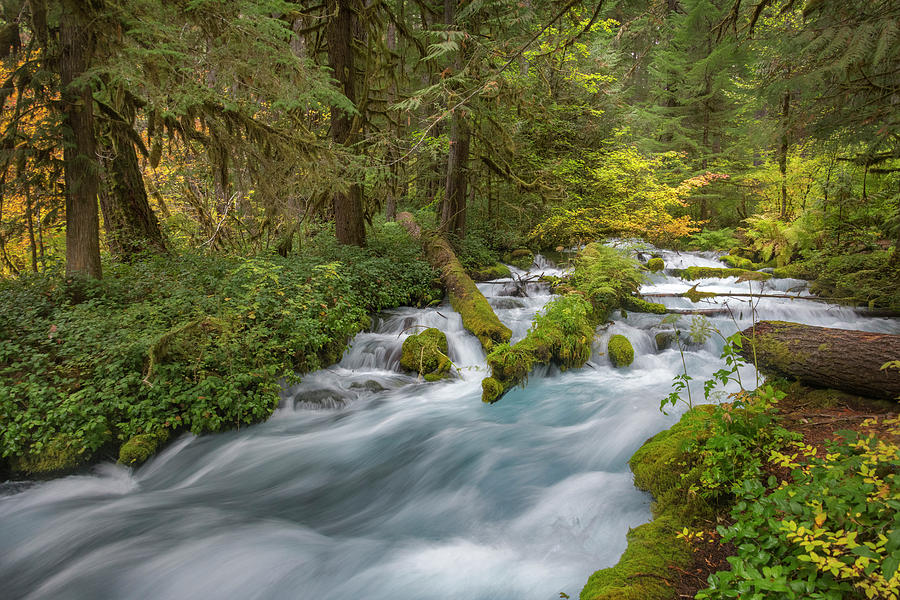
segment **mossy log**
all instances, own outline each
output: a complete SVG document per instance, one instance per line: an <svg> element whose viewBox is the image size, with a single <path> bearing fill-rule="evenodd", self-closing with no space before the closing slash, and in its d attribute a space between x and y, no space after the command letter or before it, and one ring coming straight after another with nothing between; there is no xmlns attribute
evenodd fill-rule
<svg viewBox="0 0 900 600"><path fill-rule="evenodd" d="M880 368L888 362L900 359L900 335L818 327L787 322L763 321L743 331L744 343L740 353L750 364L755 361L761 371L796 379L810 386L830 388L875 398L892 399L900 397L900 371Z"/></svg>
<svg viewBox="0 0 900 600"><path fill-rule="evenodd" d="M525 381L535 365L556 363L564 369L582 367L590 357L595 328L607 316L598 311L581 293L571 293L552 300L536 318L532 327L524 339L512 346L504 345L497 347L487 358L492 375L482 381L482 401L494 402L511 388Z"/></svg>
<svg viewBox="0 0 900 600"><path fill-rule="evenodd" d="M685 280L693 280L709 278L720 278L737 277L739 281L749 281L747 280L762 281L771 279L772 275L768 273L737 268L722 268L691 266L680 271L680 277Z"/></svg>
<svg viewBox="0 0 900 600"><path fill-rule="evenodd" d="M484 296L478 289L475 283L466 273L447 240L440 235L423 232L410 213L404 212L397 215L397 220L411 235L422 243L429 263L440 273L441 281L446 288L453 308L461 315L463 326L478 338L486 352L490 352L496 345L508 342L511 336L511 330L500 322Z"/></svg>

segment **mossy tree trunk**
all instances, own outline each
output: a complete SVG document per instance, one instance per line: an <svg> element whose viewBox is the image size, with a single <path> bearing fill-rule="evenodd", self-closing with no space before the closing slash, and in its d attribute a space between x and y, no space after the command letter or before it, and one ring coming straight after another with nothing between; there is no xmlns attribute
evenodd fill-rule
<svg viewBox="0 0 900 600"><path fill-rule="evenodd" d="M351 103L356 104L356 75L354 63L354 43L358 26L358 16L352 0L328 0L326 4L329 14L333 15L329 21L327 28L328 58L335 78L339 84L339 89ZM342 244L365 246L364 200L362 186L355 182L349 185L347 189L335 192L333 200L336 239ZM348 147L352 146L358 141L360 132L360 120L339 107L331 106L331 134L334 142Z"/></svg>
<svg viewBox="0 0 900 600"><path fill-rule="evenodd" d="M453 308L460 313L464 327L478 338L486 352L490 352L495 345L508 342L511 336L511 330L502 324L475 283L466 273L449 243L443 236L422 231L410 213L402 212L397 215L397 221L415 238L421 241L429 263L439 272L443 284L446 288Z"/></svg>
<svg viewBox="0 0 900 600"><path fill-rule="evenodd" d="M112 254L121 259L128 261L137 253L147 250L164 254L167 250L166 241L155 215L150 207L134 144L128 133L131 123L114 121L109 124L107 134L102 140L103 185L100 190L100 205L106 231L107 243Z"/></svg>
<svg viewBox="0 0 900 600"><path fill-rule="evenodd" d="M900 360L900 335L827 328L784 322L771 322L763 321L741 332L745 339L741 354L751 364L755 361L761 371L793 378L811 386L831 388L869 397L891 399L900 397L900 371L880 368L891 360Z"/></svg>
<svg viewBox="0 0 900 600"><path fill-rule="evenodd" d="M66 276L83 275L99 279L102 275L99 245L98 186L99 182L94 132L93 99L90 84L79 79L87 70L95 44L87 15L79 2L70 1L62 4L69 14L61 21L59 33L60 53L58 61L61 89L61 106L63 121L63 161L65 174L66 240Z"/></svg>

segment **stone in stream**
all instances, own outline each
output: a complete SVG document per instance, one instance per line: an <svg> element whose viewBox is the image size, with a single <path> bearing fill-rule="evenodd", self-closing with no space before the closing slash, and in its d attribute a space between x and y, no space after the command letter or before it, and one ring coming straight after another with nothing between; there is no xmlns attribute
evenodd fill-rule
<svg viewBox="0 0 900 600"><path fill-rule="evenodd" d="M444 378L448 375L452 364L448 356L448 344L446 336L443 332L435 328L428 328L418 334L409 336L403 343L400 363L405 369L419 373L428 381L433 381Z"/></svg>
<svg viewBox="0 0 900 600"><path fill-rule="evenodd" d="M607 351L608 355L614 366L619 367L623 367L631 365L634 359L634 350L632 345L628 338L623 335L613 335L608 342Z"/></svg>

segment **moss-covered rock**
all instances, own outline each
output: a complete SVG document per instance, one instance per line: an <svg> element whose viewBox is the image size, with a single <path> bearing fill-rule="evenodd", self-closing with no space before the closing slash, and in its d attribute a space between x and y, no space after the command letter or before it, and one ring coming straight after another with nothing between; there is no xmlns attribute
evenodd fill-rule
<svg viewBox="0 0 900 600"><path fill-rule="evenodd" d="M496 263L496 264L483 267L473 270L469 272L470 277L475 281L479 282L511 277L512 274L508 266L501 263Z"/></svg>
<svg viewBox="0 0 900 600"><path fill-rule="evenodd" d="M671 348L675 344L676 334L674 330L664 330L666 331L661 331L655 334L654 338L658 350L661 351Z"/></svg>
<svg viewBox="0 0 900 600"><path fill-rule="evenodd" d="M24 455L16 457L11 457L9 461L12 471L38 476L56 475L70 471L86 462L82 444L75 443L68 435L61 434L54 437L42 447Z"/></svg>
<svg viewBox="0 0 900 600"><path fill-rule="evenodd" d="M670 600L674 595L669 581L672 567L683 567L691 563L691 549L685 541L676 537L681 530L678 521L670 517L662 517L631 530L627 534L628 547L615 566L600 570L591 575L580 595L580 600Z"/></svg>
<svg viewBox="0 0 900 600"><path fill-rule="evenodd" d="M732 268L735 268L747 270L755 270L759 267L749 259L739 256L729 254L721 257L720 260Z"/></svg>
<svg viewBox="0 0 900 600"><path fill-rule="evenodd" d="M450 372L451 362L447 355L448 347L446 336L443 332L435 328L428 328L418 334L409 336L403 343L400 363L405 369L419 373L429 381L434 381L444 377Z"/></svg>
<svg viewBox="0 0 900 600"><path fill-rule="evenodd" d="M609 340L607 349L608 355L614 366L619 367L623 367L631 365L634 359L634 350L632 345L628 338L623 335L613 335Z"/></svg>
<svg viewBox="0 0 900 600"><path fill-rule="evenodd" d="M681 271L680 277L685 280L694 280L708 278L718 278L737 277L739 281L745 281L749 280L762 281L770 279L772 275L767 273L737 268L722 268L691 266Z"/></svg>
<svg viewBox="0 0 900 600"><path fill-rule="evenodd" d="M652 258L647 262L646 266L649 271L653 272L657 272L662 271L665 267L665 263L663 259L658 257L656 258Z"/></svg>
<svg viewBox="0 0 900 600"><path fill-rule="evenodd" d="M505 262L525 271L530 268L534 262L534 255L529 249L515 249L503 256Z"/></svg>
<svg viewBox="0 0 900 600"><path fill-rule="evenodd" d="M168 440L169 436L169 431L164 429L156 433L151 433L135 435L119 448L118 463L128 466L138 466L143 463L151 456L156 453L160 446Z"/></svg>

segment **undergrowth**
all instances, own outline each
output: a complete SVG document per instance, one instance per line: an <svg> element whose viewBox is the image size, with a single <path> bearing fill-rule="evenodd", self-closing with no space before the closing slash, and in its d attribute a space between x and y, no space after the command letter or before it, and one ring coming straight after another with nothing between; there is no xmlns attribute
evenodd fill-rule
<svg viewBox="0 0 900 600"><path fill-rule="evenodd" d="M430 302L433 296L434 271L420 257L419 246L392 222L374 232L368 249L344 247L331 242L327 231L304 246L304 255L282 258L276 255L245 258L183 254L176 256L150 256L131 264L110 264L102 281L68 282L58 275L27 276L0 281L0 379L0 455L15 468L30 472L58 470L87 460L98 451L110 451L133 436L181 428L200 433L236 427L267 418L277 406L281 380L337 361L349 337L368 325L370 312L387 307Z"/></svg>

